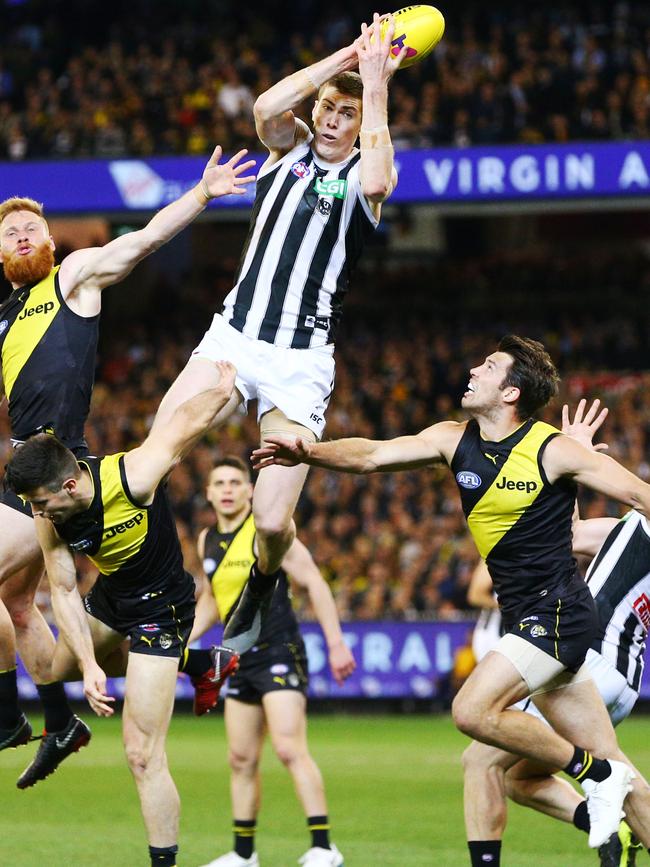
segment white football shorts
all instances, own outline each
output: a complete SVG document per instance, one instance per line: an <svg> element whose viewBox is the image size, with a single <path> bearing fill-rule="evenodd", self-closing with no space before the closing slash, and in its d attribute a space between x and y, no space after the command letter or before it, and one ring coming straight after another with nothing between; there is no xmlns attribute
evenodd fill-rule
<svg viewBox="0 0 650 867"><path fill-rule="evenodd" d="M325 428L325 414L334 385L335 365L332 345L300 349L286 348L246 336L227 323L221 314L215 314L210 327L192 355L214 361L228 360L237 368L236 386L246 402L254 399L258 400L257 419L275 407L289 419L307 427L320 439Z"/></svg>
<svg viewBox="0 0 650 867"><path fill-rule="evenodd" d="M638 693L631 688L624 677L609 660L593 649L589 649L585 661L585 665L594 680L606 706L612 723L615 727L630 714L638 698ZM513 706L546 721L531 699L526 699Z"/></svg>

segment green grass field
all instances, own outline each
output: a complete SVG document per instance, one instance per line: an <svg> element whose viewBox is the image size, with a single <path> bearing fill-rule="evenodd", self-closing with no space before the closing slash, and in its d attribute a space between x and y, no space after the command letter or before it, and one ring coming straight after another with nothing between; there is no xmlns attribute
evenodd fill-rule
<svg viewBox="0 0 650 867"><path fill-rule="evenodd" d="M468 867L463 828L460 755L466 740L456 732L447 716L330 716L313 716L309 724L312 751L326 778L334 838L346 857L346 867ZM0 753L0 863L17 867L148 867L145 838L134 787L123 757L118 721L94 720L92 745L67 761L56 774L27 792L15 789L15 780L30 759L36 745ZM179 866L195 867L230 849L231 843L225 739L220 715L199 720L179 714L172 722L168 753L183 804ZM504 867L585 867L598 863L582 834L569 827L512 805L504 849ZM263 806L258 825L258 846L262 867L291 867L307 847L305 825L287 774L268 749L263 767ZM650 773L650 719L637 715L619 729L621 743L645 774Z"/></svg>

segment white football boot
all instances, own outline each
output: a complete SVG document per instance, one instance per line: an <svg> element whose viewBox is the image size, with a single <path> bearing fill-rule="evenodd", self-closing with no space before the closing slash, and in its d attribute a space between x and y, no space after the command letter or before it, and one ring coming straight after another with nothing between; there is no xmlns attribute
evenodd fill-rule
<svg viewBox="0 0 650 867"><path fill-rule="evenodd" d="M239 855L234 850L202 866L205 867L260 867L260 864L257 852L253 852L250 858L246 859Z"/></svg>
<svg viewBox="0 0 650 867"><path fill-rule="evenodd" d="M627 795L632 789L632 781L635 777L633 771L624 763L617 761L610 760L611 774L604 780L597 782L586 778L581 784L585 793L590 821L589 844L590 848L598 848L609 840L612 835L618 831L620 820L624 818L623 803Z"/></svg>
<svg viewBox="0 0 650 867"><path fill-rule="evenodd" d="M342 855L334 844L331 844L331 849L326 849L319 847L314 847L308 850L304 855L299 858L298 863L304 867L343 867L344 860Z"/></svg>

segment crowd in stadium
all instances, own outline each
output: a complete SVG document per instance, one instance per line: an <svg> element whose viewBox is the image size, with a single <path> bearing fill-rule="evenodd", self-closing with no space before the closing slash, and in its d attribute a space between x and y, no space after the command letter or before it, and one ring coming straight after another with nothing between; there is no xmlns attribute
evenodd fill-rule
<svg viewBox="0 0 650 867"><path fill-rule="evenodd" d="M288 29L280 45L269 22L283 11L275 2L266 4L268 17L240 20L243 13L229 8L225 16L222 3L201 4L200 15L192 17L193 3L184 4L186 17L179 17L177 4L156 4L156 37L149 30L150 3L136 0L119 22L123 4L101 9L107 25L96 29L90 17L71 2L38 19L21 19L17 4L15 26L0 34L0 158L16 161L39 158L148 156L154 154L206 154L218 142L226 149L259 148L251 112L256 97L279 78L318 59L356 37L363 10L360 3L332 4L321 10L316 3L303 3L302 14L286 21ZM649 8L639 3L586 4L571 2L530 9L523 3L493 11L471 3L451 26L439 48L426 61L399 73L390 90L390 122L392 139L398 148L522 142L647 138L650 134L650 59L648 49Z"/></svg>
<svg viewBox="0 0 650 867"><path fill-rule="evenodd" d="M327 437L358 436L385 438L416 432L439 420L461 417L458 407L471 367L491 351L499 336L509 329L542 339L550 349L564 377L562 394L543 417L557 425L562 401L574 404L581 395L600 396L612 410L604 432L611 454L647 481L650 477L646 456L650 439L650 375L626 372L640 369L646 348L647 323L640 317L635 325L604 313L578 319L566 314L544 321L538 308L536 325L524 319L494 318L478 333L472 317L465 321L419 315L393 323L386 314L371 318L392 283L388 275L382 288L373 277L373 295L360 277L344 321L344 331L338 344L336 386L328 414ZM341 616L348 619L453 617L467 608L466 589L478 555L466 527L453 477L443 468L393 475L355 476L311 470L298 510L299 533L334 588ZM218 302L204 288L185 283L181 299L160 285L154 309L131 322L122 322L119 339L110 327L105 333L87 433L92 453L103 454L130 448L144 439L162 396L184 364ZM214 457L228 452L247 459L258 438L254 411L236 418L194 450L171 477L170 488L188 567L196 575L200 569L194 545L200 529L214 519L202 492ZM555 270L542 261L510 262L495 257L446 264L436 277L437 297L453 297L467 268L499 308L498 286L517 286L534 298L564 293L566 309L572 303L571 286L589 277L581 258L560 262ZM599 261L600 281L593 279L594 295L610 292L633 298L632 286L642 287L649 276L639 260L612 257L608 265ZM594 497L583 500L584 515L619 514L616 506ZM428 287L409 282L413 300ZM5 416L0 421L0 436L9 437ZM89 562L80 557L81 574L88 574ZM526 272L529 283L523 287L517 275Z"/></svg>

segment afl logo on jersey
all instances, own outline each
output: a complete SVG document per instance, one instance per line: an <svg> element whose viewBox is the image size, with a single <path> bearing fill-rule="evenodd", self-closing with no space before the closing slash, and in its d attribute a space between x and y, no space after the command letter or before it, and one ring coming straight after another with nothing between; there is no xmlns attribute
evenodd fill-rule
<svg viewBox="0 0 650 867"><path fill-rule="evenodd" d="M0 336L7 329L8 325L8 320L2 320L0 323Z"/></svg>
<svg viewBox="0 0 650 867"><path fill-rule="evenodd" d="M311 167L307 165L304 161L300 161L293 164L291 168L292 173L299 178L303 179L309 176L311 172Z"/></svg>
<svg viewBox="0 0 650 867"><path fill-rule="evenodd" d="M471 490L479 488L482 483L481 477L475 473L470 471L462 471L456 474L456 482L462 487Z"/></svg>

